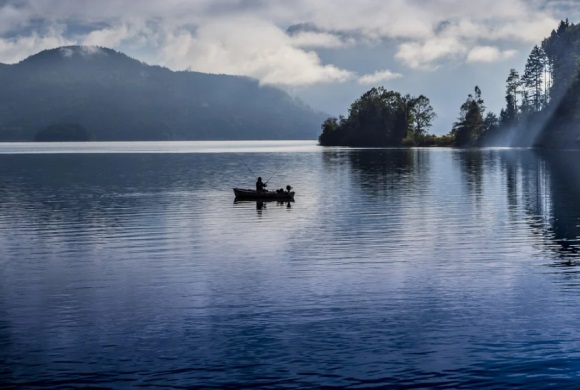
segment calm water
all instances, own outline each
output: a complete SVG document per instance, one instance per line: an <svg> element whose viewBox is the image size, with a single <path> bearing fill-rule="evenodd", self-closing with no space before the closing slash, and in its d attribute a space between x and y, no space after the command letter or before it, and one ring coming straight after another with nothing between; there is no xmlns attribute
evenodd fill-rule
<svg viewBox="0 0 580 390"><path fill-rule="evenodd" d="M330 388L400 387L449 388L467 387L578 388L580 381L580 154L576 152L542 153L529 150L452 150L448 149L382 150L321 149L312 142L142 143L67 144L0 144L0 387L81 387ZM292 184L297 193L294 204L234 202L232 186L254 186L251 171L267 179L281 166L279 173L270 181L270 189Z"/></svg>

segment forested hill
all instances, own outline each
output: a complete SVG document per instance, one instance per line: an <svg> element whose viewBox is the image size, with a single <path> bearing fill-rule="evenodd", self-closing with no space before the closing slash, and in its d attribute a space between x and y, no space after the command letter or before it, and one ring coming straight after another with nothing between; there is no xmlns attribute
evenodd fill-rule
<svg viewBox="0 0 580 390"><path fill-rule="evenodd" d="M548 92L547 116L546 124L542 129L536 142L538 146L542 146L559 148L580 147L580 25L566 22L561 22L557 30L552 31L551 35L541 43L550 68L552 77L551 83L552 87Z"/></svg>
<svg viewBox="0 0 580 390"><path fill-rule="evenodd" d="M485 112L485 107L479 91L474 98L471 94L461 107L459 120L455 123L451 133L457 146L516 146L550 148L555 149L580 147L580 25L565 20L561 22L541 44L533 46L522 73L515 69L510 70L506 80L505 98L506 102L498 116L491 112Z"/></svg>
<svg viewBox="0 0 580 390"><path fill-rule="evenodd" d="M326 115L319 113L277 88L260 86L256 80L244 77L206 74L186 71L176 72L157 66L151 66L110 49L93 47L71 46L41 52L13 65L0 64L0 141L32 141L37 133L48 127L63 124L74 124L88 129L97 141L118 140L231 140L254 139L314 139Z"/></svg>

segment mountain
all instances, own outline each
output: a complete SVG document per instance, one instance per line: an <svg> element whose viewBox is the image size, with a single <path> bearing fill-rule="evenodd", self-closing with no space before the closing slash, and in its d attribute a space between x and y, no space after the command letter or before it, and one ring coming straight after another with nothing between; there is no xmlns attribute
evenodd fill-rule
<svg viewBox="0 0 580 390"><path fill-rule="evenodd" d="M307 106L278 88L259 85L258 81L247 77L208 74L186 71L175 72L159 66L151 66L110 49L98 47L70 46L40 52L14 65L0 64L0 141L32 141L37 133L51 126L62 124L73 124L88 129L97 141L138 140L232 140L255 139L315 139L319 133L320 125L327 116Z"/></svg>

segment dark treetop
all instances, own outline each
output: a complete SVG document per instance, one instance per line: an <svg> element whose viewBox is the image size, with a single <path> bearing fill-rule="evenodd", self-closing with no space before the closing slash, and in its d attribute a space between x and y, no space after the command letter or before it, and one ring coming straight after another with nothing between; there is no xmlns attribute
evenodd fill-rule
<svg viewBox="0 0 580 390"><path fill-rule="evenodd" d="M367 147L413 145L428 143L430 139L426 132L435 116L428 98L423 95L416 97L405 95L380 87L371 89L350 105L348 117L328 118L322 124L322 133L319 138L320 144L324 146L360 146Z"/></svg>

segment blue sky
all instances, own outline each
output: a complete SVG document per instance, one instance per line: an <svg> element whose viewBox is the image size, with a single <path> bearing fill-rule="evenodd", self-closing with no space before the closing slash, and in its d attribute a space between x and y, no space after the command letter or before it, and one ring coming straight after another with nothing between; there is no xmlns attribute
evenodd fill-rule
<svg viewBox="0 0 580 390"><path fill-rule="evenodd" d="M279 86L315 108L333 115L345 114L351 102L371 87L380 85L405 93L427 95L439 116L430 131L439 134L447 133L458 114L460 105L476 84L481 87L487 108L497 113L503 104L504 86L510 67L522 70L531 48L549 34L561 19L569 18L571 22L580 22L580 0L356 0L138 0L0 0L0 62L15 63L41 50L72 44L95 45L109 47L151 64L159 64L171 69L242 75L257 78L262 84Z"/></svg>

